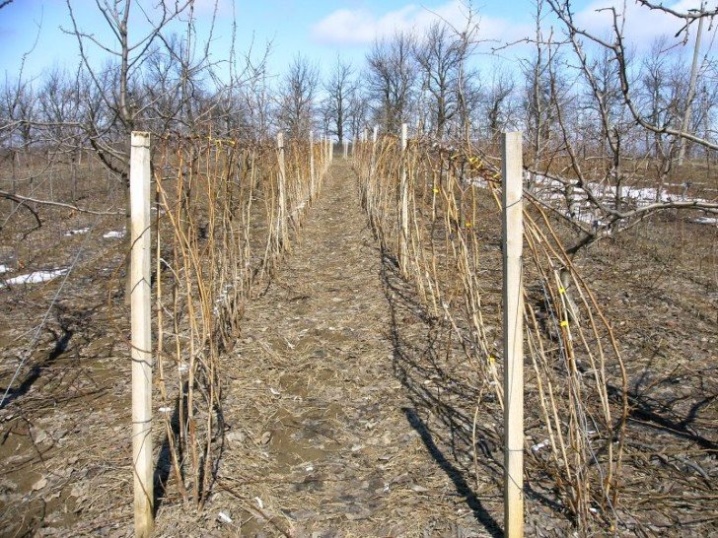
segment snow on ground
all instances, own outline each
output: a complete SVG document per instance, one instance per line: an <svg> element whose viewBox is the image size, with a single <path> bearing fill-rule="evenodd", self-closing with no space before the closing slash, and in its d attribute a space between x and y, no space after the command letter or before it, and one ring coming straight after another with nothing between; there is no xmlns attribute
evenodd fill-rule
<svg viewBox="0 0 718 538"><path fill-rule="evenodd" d="M12 271L12 270L9 266L2 264L0 264L0 274L3 274Z"/></svg>
<svg viewBox="0 0 718 538"><path fill-rule="evenodd" d="M531 185L531 192L537 198L566 216L579 221L595 226L599 226L603 224L589 200L585 190L574 185L570 188L561 182L542 175L524 171L524 180L525 184ZM680 188L683 192L679 194L671 193L664 188L660 190L652 187L638 187L626 185L621 188L621 201L628 206L638 208L661 202L666 203L684 201L699 203L709 203L713 201L702 198L688 197L686 193L688 185L684 183L665 185L671 187ZM593 195L609 207L613 207L616 196L616 186L591 182L588 185ZM699 224L718 225L718 219L714 217L699 217L692 221ZM488 182L479 176L468 180L471 184L484 188L488 188Z"/></svg>
<svg viewBox="0 0 718 538"><path fill-rule="evenodd" d="M125 236L125 232L124 230L121 230L117 231L110 231L103 234L103 238L106 239L119 239L124 237Z"/></svg>
<svg viewBox="0 0 718 538"><path fill-rule="evenodd" d="M535 195L568 216L573 213L572 217L584 222L600 225L595 210L589 202L587 194L585 190L574 185L572 190L560 182L539 174L532 174L525 172L525 181L533 180L533 190ZM638 208L644 207L656 203L666 203L684 201L699 203L710 203L707 199L686 196L687 183L670 184L675 187L679 187L684 191L678 194L669 192L664 188L659 189L652 187L640 187L625 185L621 188L621 203ZM616 186L607 184L591 182L587 184L595 197L603 201L607 206L611 207L616 197ZM694 221L703 224L711 224L710 219L698 219Z"/></svg>
<svg viewBox="0 0 718 538"><path fill-rule="evenodd" d="M67 237L70 237L76 235L80 235L88 233L90 229L89 227L84 227L86 228L75 229L77 230L71 230L67 231L64 235Z"/></svg>
<svg viewBox="0 0 718 538"><path fill-rule="evenodd" d="M63 269L58 269L46 271L37 271L24 275L20 275L0 282L0 289L9 286L19 284L29 284L45 282L52 280L67 273L69 269L65 268Z"/></svg>

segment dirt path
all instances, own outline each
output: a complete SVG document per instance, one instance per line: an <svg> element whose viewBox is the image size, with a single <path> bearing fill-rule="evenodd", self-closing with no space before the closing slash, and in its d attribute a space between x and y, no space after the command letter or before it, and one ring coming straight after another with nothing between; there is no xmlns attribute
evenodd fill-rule
<svg viewBox="0 0 718 538"><path fill-rule="evenodd" d="M261 536L356 537L403 536L460 537L487 536L500 514L483 512L483 507L433 440L395 369L396 336L392 328L392 317L397 315L387 298L381 255L360 209L355 178L347 164L339 162L329 170L321 195L309 212L301 233L301 240L278 273L265 295L248 305L240 344L227 362L228 385L225 412L228 445L219 470L220 480L202 529L207 532L213 527L216 535Z"/></svg>

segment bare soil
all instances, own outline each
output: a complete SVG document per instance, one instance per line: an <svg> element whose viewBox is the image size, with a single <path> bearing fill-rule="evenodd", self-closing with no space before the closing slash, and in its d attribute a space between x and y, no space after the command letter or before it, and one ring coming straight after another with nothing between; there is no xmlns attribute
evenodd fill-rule
<svg viewBox="0 0 718 538"><path fill-rule="evenodd" d="M320 195L308 212L297 244L259 296L247 305L240 338L233 351L224 356L224 445L210 501L200 513L181 504L170 482L158 503L156 536L437 537L465 538L503 535L501 425L482 424L483 437L471 439L478 395L462 362L452 358L451 328L427 316L411 286L399 278L395 261L379 247L359 206L355 176L345 162L331 167ZM122 249L102 239L101 232L121 227L122 218L101 220L92 236L64 237L64 231L81 227L83 216L69 215L53 230L43 230L46 252L26 246L20 256L35 265L63 263L57 245L68 259L84 244L83 264L63 286L61 298L34 345L29 345L61 280L0 290L0 388L5 391L26 349L33 349L10 388L10 403L0 410L0 536L132 536L129 385L126 309L120 296L107 291L121 289ZM600 536L718 536L718 269L717 230L675 217L650 221L625 238L604 240L576 260L613 322L630 369L631 409L619 529L603 529ZM573 532L559 505L544 496L527 496L527 536L568 536ZM156 427L155 445L160 452L164 433Z"/></svg>

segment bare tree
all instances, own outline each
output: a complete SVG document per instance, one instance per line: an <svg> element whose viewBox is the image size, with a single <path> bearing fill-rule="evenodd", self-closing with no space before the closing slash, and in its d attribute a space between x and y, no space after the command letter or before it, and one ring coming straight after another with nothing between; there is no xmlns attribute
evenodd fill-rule
<svg viewBox="0 0 718 538"><path fill-rule="evenodd" d="M0 143L2 148L6 150L6 158L10 161L11 169L11 182L9 194L13 195L17 192L18 174L18 167L22 157L34 141L34 123L37 113L36 96L30 84L19 76L14 82L6 78L4 85L0 92Z"/></svg>
<svg viewBox="0 0 718 538"><path fill-rule="evenodd" d="M718 143L682 129L682 126L677 127L661 124L653 124L642 113L636 101L636 93L631 76L629 56L624 33L625 21L625 13L620 13L615 7L605 8L611 17L611 37L603 38L579 26L575 20L574 13L568 0L545 0L562 24L568 36L575 40L584 39L594 45L607 51L611 59L615 64L623 100L635 122L645 129L676 137L711 150L718 150ZM684 22L683 27L676 36L686 33L691 25L701 19L712 19L718 16L718 7L707 11L704 5L701 9L681 12L668 8L663 5L643 0L637 1L648 9L659 10Z"/></svg>
<svg viewBox="0 0 718 538"><path fill-rule="evenodd" d="M23 124L18 109L18 103L20 96L18 90L24 87L10 80L6 76L4 84L0 94L0 146L3 150L3 158L10 161L11 168L10 189L9 194L14 195L17 190L17 163L20 151L22 146L18 138L19 127Z"/></svg>
<svg viewBox="0 0 718 538"><path fill-rule="evenodd" d="M102 163L120 178L124 186L127 200L129 200L129 147L130 133L138 128L140 119L146 114L149 103L143 103L138 94L141 88L142 66L162 33L168 25L193 4L193 0L183 0L174 2L159 0L151 10L144 10L137 0L93 0L107 27L106 41L102 41L95 32L80 28L72 0L66 0L72 27L62 30L75 37L79 48L83 69L91 83L88 89L88 109L83 126L86 138ZM130 37L130 15L136 8L149 27L142 35ZM90 62L90 49L100 50L111 59L100 70ZM130 229L129 203L125 203L126 229ZM129 271L127 272L125 301L129 301L130 284Z"/></svg>
<svg viewBox="0 0 718 538"><path fill-rule="evenodd" d="M369 92L374 102L374 113L375 119L386 132L396 133L404 122L408 121L410 114L415 82L417 78L417 68L414 57L415 39L411 34L399 33L390 41L380 40L375 42L371 50L366 56L368 85Z"/></svg>
<svg viewBox="0 0 718 538"><path fill-rule="evenodd" d="M501 132L509 128L513 121L512 114L512 100L515 90L515 82L510 72L500 67L495 66L491 73L490 79L482 92L481 105L483 112L483 119L486 124L488 138L493 141L497 141Z"/></svg>
<svg viewBox="0 0 718 538"><path fill-rule="evenodd" d="M690 129L694 103L699 67L699 60L705 17L700 17L698 20L690 74L690 79L687 90L685 109L682 120L681 131L686 132ZM678 165L682 165L685 157L686 149L685 141L681 138L679 142L679 146ZM705 12L706 4L705 0L701 2L700 12Z"/></svg>
<svg viewBox="0 0 718 538"><path fill-rule="evenodd" d="M368 127L370 108L370 97L358 85L356 90L350 97L348 108L348 116L347 116L349 132L355 140L359 139L364 129ZM366 77L362 74L358 78L363 81Z"/></svg>
<svg viewBox="0 0 718 538"><path fill-rule="evenodd" d="M650 52L644 60L637 85L636 100L642 114L652 123L675 126L680 125L685 94L686 83L680 66L671 64L669 46L665 37L654 41ZM679 150L679 138L644 129L645 150L649 158L648 162L656 164L658 183L657 196L659 200L661 189L667 178Z"/></svg>
<svg viewBox="0 0 718 538"><path fill-rule="evenodd" d="M420 68L421 88L429 94L430 128L432 134L440 140L444 137L448 124L455 116L458 110L459 103L461 70L466 59L461 43L453 34L447 24L438 21L431 24L423 39L416 47L415 52L416 60Z"/></svg>
<svg viewBox="0 0 718 538"><path fill-rule="evenodd" d="M353 97L356 91L356 83L353 77L355 70L351 63L344 61L338 57L328 80L324 86L327 95L325 109L330 116L333 126L330 130L330 133L336 135L340 144L342 145L349 122L350 108Z"/></svg>
<svg viewBox="0 0 718 538"><path fill-rule="evenodd" d="M573 55L567 64L577 68L578 82L586 89L581 109L589 113L598 125L600 161L609 156L609 166L591 168L581 147L582 142L573 135L575 128L558 98L556 73L559 67L555 57L551 57L547 64L552 90L553 109L564 149L569 159L569 166L558 174L550 173L547 167L543 172L563 187L568 202L579 189L593 221L589 223L570 212L563 213L582 236L569 251L574 253L604 235L606 228L615 232L630 228L651 214L668 209L697 209L718 213L718 203L699 200L665 199L662 194L662 187L672 162L677 154L678 142L683 139L699 144L707 150L716 150L715 142L682 130L684 102L681 98L688 83L685 78L670 70L667 61L655 58L647 62L637 83L624 40L625 12L619 14L615 8L606 8L612 18L612 39L600 38L577 26L568 1L546 0L563 25ZM661 163L655 185L656 197L653 203L638 203L624 198L622 192L625 182L637 180L641 141L649 142L653 133L653 145L643 144L644 151L653 150L652 158L658 157Z"/></svg>
<svg viewBox="0 0 718 538"><path fill-rule="evenodd" d="M536 10L534 18L535 26L535 34L533 40L536 52L532 58L524 60L522 67L526 80L525 111L528 136L532 155L533 163L540 163L544 157L549 141L551 128L555 125L554 107L551 102L555 100L552 92L557 86L551 82L552 76L558 76L558 70L551 71L551 66L556 64L556 58L558 45L554 41L552 31L548 36L544 36L543 21L545 16L544 5L544 0L535 0Z"/></svg>
<svg viewBox="0 0 718 538"><path fill-rule="evenodd" d="M319 76L317 67L299 53L293 60L283 78L279 89L278 100L278 119L281 129L286 130L289 136L295 138L307 138L314 122L316 92L319 82Z"/></svg>
<svg viewBox="0 0 718 538"><path fill-rule="evenodd" d="M245 132L249 133L249 138L265 139L269 136L272 118L272 102L267 73L264 65L253 69L257 75L250 79L249 86L241 91L239 99L244 105L242 119L243 117L242 126Z"/></svg>
<svg viewBox="0 0 718 538"><path fill-rule="evenodd" d="M106 43L101 41L94 32L83 30L78 24L72 0L66 0L72 27L63 31L76 37L84 67L100 96L111 120L111 125L104 125L95 121L96 117L90 116L90 122L86 124L88 139L102 162L112 170L119 174L127 181L128 144L130 131L135 130L144 105L131 95L139 82L142 64L161 34L170 23L193 4L193 0L184 0L180 2L158 1L151 11L142 9L135 0L95 0L95 7L99 11L109 30L106 35L111 36ZM131 39L129 29L130 13L135 9L139 10L150 28L141 36ZM89 55L92 47L107 54L111 59L104 70L99 70L91 63ZM122 138L117 140L109 136L113 132Z"/></svg>
<svg viewBox="0 0 718 538"><path fill-rule="evenodd" d="M49 153L52 150L57 157L66 158L69 162L71 173L71 199L74 204L77 200L78 193L77 184L77 170L84 144L84 138L81 126L86 113L83 96L83 79L78 72L72 75L66 70L57 68L49 72L40 89L39 98L39 117L36 122L36 128L37 134Z"/></svg>

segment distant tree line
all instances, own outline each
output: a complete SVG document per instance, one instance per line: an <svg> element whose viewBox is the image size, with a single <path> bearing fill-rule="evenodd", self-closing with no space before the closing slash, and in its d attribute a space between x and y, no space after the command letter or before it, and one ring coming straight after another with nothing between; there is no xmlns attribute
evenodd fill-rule
<svg viewBox="0 0 718 538"><path fill-rule="evenodd" d="M500 61L479 71L476 56L504 52L513 45L498 46L482 40L479 13L466 3L464 24L458 28L439 18L420 33L402 33L376 40L359 66L339 58L322 78L317 63L298 53L278 77L267 69L272 45L263 50L237 51L234 47L220 60L211 51L212 38L199 42L194 0L160 1L152 12L142 12L150 29L141 36L129 31L131 10L141 12L137 0L96 0L93 7L102 13L110 38L103 42L77 22L75 0L65 0L70 22L65 31L75 37L82 60L76 69L55 68L38 80L7 76L0 89L0 147L9 155L42 145L72 154L82 149L92 149L107 167L126 178L128 134L134 130L186 134L211 131L216 136L263 140L282 129L291 137L307 137L310 130L341 140L361 138L363 132L377 124L382 132L397 133L402 123L409 123L411 133L440 141L492 144L504 129L523 129L529 149L528 165L540 168L560 154L573 178L601 174L618 186L627 172L626 167L651 166L658 181L665 181L672 168L689 158L713 155L718 147L716 124L718 108L718 64L705 39L718 10L703 3L701 8L680 13L648 1L638 1L644 11L659 10L683 23L677 40L671 35L657 40L645 54L632 53L623 30L625 14L612 7L605 10L613 22L608 36L596 36L577 24L570 2L563 0L535 0L535 33L520 42L526 53L513 69ZM99 51L105 55L105 62L95 66L90 60Z"/></svg>

